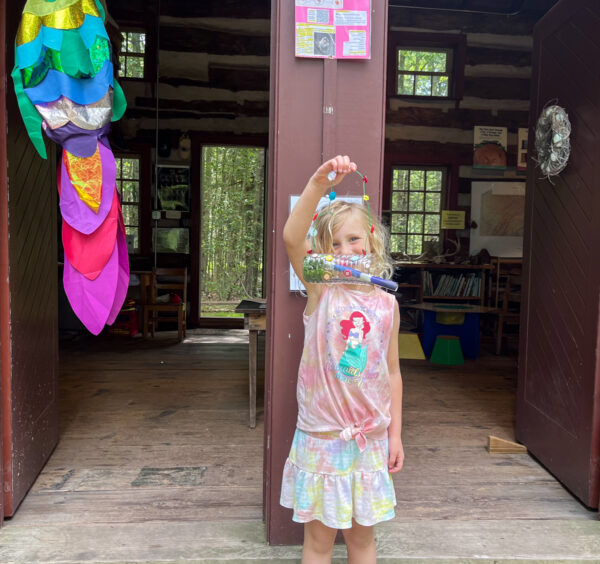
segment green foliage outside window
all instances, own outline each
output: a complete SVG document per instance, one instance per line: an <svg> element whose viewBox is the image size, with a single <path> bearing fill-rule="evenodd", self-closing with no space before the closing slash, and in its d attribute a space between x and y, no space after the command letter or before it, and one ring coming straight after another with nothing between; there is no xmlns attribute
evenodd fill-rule
<svg viewBox="0 0 600 564"><path fill-rule="evenodd" d="M256 147L204 146L202 153L202 182L201 301L201 316L232 316L231 312L241 299L262 297L263 261L263 247L265 167L265 149Z"/></svg>
<svg viewBox="0 0 600 564"><path fill-rule="evenodd" d="M420 50L399 48L398 53L397 78L398 78L397 95L435 97L449 97L451 63L451 50Z"/></svg>
<svg viewBox="0 0 600 564"><path fill-rule="evenodd" d="M441 215L444 174L444 169L434 169L394 168L392 179L392 190L390 238L390 251L412 255L419 255L423 253L428 243L437 244L440 240Z"/></svg>
<svg viewBox="0 0 600 564"><path fill-rule="evenodd" d="M122 32L123 39L119 61L120 63L119 76L126 78L133 78L144 79L144 60L146 49L146 34L138 32Z"/></svg>

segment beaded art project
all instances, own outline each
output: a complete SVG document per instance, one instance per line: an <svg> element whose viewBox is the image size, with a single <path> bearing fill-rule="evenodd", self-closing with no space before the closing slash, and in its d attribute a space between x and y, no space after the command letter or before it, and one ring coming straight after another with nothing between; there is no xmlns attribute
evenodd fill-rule
<svg viewBox="0 0 600 564"><path fill-rule="evenodd" d="M329 213L328 205L326 206L314 215L312 224L309 233L312 239L312 247L308 252L303 262L303 276L305 281L309 283L336 283L373 284L395 292L398 288L398 283L371 275L372 257L363 249L363 255L342 255L320 254L313 252L317 231L314 224L322 214ZM363 202L367 207L369 230L371 234L375 231L371 216L369 197L366 192L367 177L358 171L355 172L362 178ZM329 197L330 205L336 199L337 195L333 190L333 182L337 175L333 170L328 174L328 179L331 183Z"/></svg>

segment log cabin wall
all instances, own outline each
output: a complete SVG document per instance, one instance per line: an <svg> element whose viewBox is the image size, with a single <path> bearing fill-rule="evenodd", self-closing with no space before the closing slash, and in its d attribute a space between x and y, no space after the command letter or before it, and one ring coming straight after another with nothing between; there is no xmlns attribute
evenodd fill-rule
<svg viewBox="0 0 600 564"><path fill-rule="evenodd" d="M471 199L471 181L499 178L525 181L526 175L517 173L517 129L528 127L533 26L552 6L557 0L524 0L518 14L509 16L467 12L391 7L402 4L440 6L440 2L392 0L389 12L388 67L388 102L386 122L386 161L384 177L384 209L391 209L392 166L397 165L431 165L447 167L448 175L443 208L466 210L468 228ZM393 64L398 40L410 44L411 40L439 41L450 45L459 38L464 42L464 55L455 61L459 74L464 74L464 81L457 99L433 100L399 97L392 91L396 80ZM475 125L508 127L508 168L505 172L473 170L473 129ZM444 6L457 9L469 5L480 10L495 11L505 10L512 3L495 1L445 2ZM457 232L449 231L445 237L460 238L463 254L469 250L469 229Z"/></svg>
<svg viewBox="0 0 600 564"><path fill-rule="evenodd" d="M266 145L268 133L268 107L270 24L270 0L260 0L249 3L236 0L197 2L189 0L156 0L152 2L107 0L109 11L122 29L140 29L147 33L146 76L144 80L122 80L129 106L125 118L115 126L117 149L136 150L144 155L144 176L141 212L141 254L148 265L152 253L151 232L151 192L153 151L156 141L156 90L159 96L159 142L171 148L167 162L182 163L176 150L181 133L189 133L195 146L192 150L192 191L200 193L199 145L205 142ZM524 0L521 6L514 2L489 0L464 1L452 0L443 4L448 8L472 7L481 10L500 11L516 5L520 12L511 16L443 10L390 7L388 53L393 54L398 39L432 37L442 40L460 38L465 44L464 56L455 61L464 77L459 99L432 100L400 98L390 91L387 106L383 209L391 208L391 167L397 164L446 166L448 171L444 207L470 211L470 188L472 179L499 178L525 180L516 172L517 130L528 126L533 26L556 0ZM476 124L508 127L508 169L505 174L492 175L472 170L473 128ZM193 276L190 296L199 296L199 281L196 277L199 248L193 243L189 256L164 256L161 262L186 263ZM446 232L447 237L460 237L463 254L469 250L469 229L459 232ZM397 0L392 3L437 7L440 3L427 0ZM395 80L390 56L387 85L392 88ZM199 232L192 232L192 242L199 239ZM136 268L137 258L132 256L132 266ZM198 206L192 213L201 214Z"/></svg>
<svg viewBox="0 0 600 564"><path fill-rule="evenodd" d="M190 165L192 190L189 255L174 254L158 256L159 266L187 266L190 276L191 321L199 320L200 286L199 271L200 243L200 189L202 144L267 146L269 120L270 0L256 0L251 3L233 0L199 2L191 0L158 0L149 3L138 0L123 2L107 0L108 9L121 31L132 30L143 31L147 38L145 79L121 79L128 102L128 110L123 120L114 126L114 135L117 147L143 155L140 249L139 256L132 256L132 268L147 269L153 262L152 252L151 187L156 143L165 150L158 159L161 164ZM182 158L178 150L179 140L183 134L189 135L192 142L191 156ZM156 91L158 95L158 140L156 136L157 119ZM238 324L238 320L228 321L224 325Z"/></svg>

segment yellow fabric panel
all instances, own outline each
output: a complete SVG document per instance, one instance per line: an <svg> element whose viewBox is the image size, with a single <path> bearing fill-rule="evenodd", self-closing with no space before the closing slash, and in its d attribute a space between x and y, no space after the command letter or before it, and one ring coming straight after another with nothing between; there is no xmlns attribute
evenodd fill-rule
<svg viewBox="0 0 600 564"><path fill-rule="evenodd" d="M33 41L40 32L41 26L50 28L66 30L79 28L83 23L87 14L100 17L102 17L96 5L95 0L78 0L75 4L63 9L44 16L40 16L27 12L23 13L17 34L17 45L21 45Z"/></svg>

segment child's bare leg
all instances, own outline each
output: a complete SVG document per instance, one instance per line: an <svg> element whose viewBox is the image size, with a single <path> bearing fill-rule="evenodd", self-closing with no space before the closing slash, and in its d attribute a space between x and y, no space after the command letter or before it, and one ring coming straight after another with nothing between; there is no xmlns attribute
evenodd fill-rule
<svg viewBox="0 0 600 564"><path fill-rule="evenodd" d="M302 557L302 564L330 564L335 538L337 530L326 526L318 520L314 520L304 524L304 541Z"/></svg>
<svg viewBox="0 0 600 564"><path fill-rule="evenodd" d="M353 525L351 529L344 529L343 534L347 546L348 556L348 564L376 564L376 548L374 536L374 526L364 526L360 525L353 519Z"/></svg>

